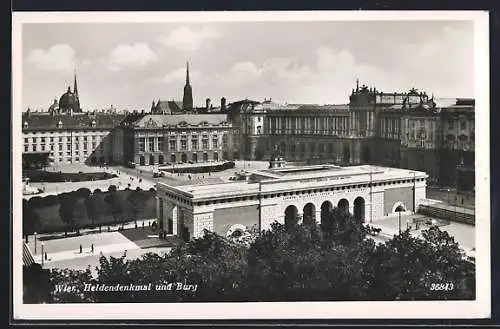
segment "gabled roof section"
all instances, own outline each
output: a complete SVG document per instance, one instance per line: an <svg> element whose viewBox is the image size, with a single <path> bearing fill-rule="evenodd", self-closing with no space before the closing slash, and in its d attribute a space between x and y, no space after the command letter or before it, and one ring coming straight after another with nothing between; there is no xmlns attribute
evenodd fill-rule
<svg viewBox="0 0 500 329"><path fill-rule="evenodd" d="M23 130L57 129L59 123L62 123L59 128L77 128L81 129L88 128L113 128L118 126L125 118L127 114L118 114L98 113L94 114L89 112L79 113L71 115L67 114L63 114L51 115L50 113L24 114L22 116Z"/></svg>

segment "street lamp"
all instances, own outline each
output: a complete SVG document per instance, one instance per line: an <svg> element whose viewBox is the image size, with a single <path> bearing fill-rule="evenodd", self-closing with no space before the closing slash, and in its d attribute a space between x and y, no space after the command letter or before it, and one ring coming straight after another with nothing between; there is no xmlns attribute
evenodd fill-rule
<svg viewBox="0 0 500 329"><path fill-rule="evenodd" d="M45 243L41 242L41 254L42 262L41 260L42 266L43 268L44 262L44 244Z"/></svg>
<svg viewBox="0 0 500 329"><path fill-rule="evenodd" d="M34 250L36 256L37 250L37 232L34 232Z"/></svg>
<svg viewBox="0 0 500 329"><path fill-rule="evenodd" d="M399 209L398 214L398 218L399 216L398 220L398 224L399 234L401 234L401 212Z"/></svg>
<svg viewBox="0 0 500 329"><path fill-rule="evenodd" d="M450 204L450 189L447 189L447 196L448 204Z"/></svg>

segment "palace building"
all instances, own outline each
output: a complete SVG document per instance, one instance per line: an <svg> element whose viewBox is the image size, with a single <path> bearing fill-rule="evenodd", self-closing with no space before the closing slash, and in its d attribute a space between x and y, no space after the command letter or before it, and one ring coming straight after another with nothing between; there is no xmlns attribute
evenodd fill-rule
<svg viewBox="0 0 500 329"><path fill-rule="evenodd" d="M330 105L288 104L278 104L266 99L262 102L247 100L240 101L229 104L227 112L236 129L241 131L241 151L247 160L266 160L272 155L274 145L278 145L287 160L305 164L315 164L329 163L339 165L352 165L371 164L391 166L423 171L429 173L431 182L471 190L474 186L474 121L475 103L473 99L438 100L414 89L404 93L385 93L358 83L352 91L348 104Z"/></svg>
<svg viewBox="0 0 500 329"><path fill-rule="evenodd" d="M270 229L271 224L276 221L286 225L292 222L322 222L334 206L354 214L356 219L368 223L405 213L414 213L426 197L426 181L428 176L424 172L393 168L366 165L346 167L330 165L310 165L284 168L280 166L273 168L252 172L247 181L199 185L188 185L171 186L163 183L157 183L157 213L160 229L167 235L177 235L187 240L202 236L205 229L226 236L237 230L243 231L253 229L263 230Z"/></svg>

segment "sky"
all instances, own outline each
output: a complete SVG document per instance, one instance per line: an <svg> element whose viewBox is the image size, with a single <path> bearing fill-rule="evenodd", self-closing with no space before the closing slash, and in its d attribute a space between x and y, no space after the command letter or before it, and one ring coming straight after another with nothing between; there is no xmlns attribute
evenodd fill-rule
<svg viewBox="0 0 500 329"><path fill-rule="evenodd" d="M80 101L83 110L108 108L150 110L152 100L182 100L186 61L190 62L190 76L195 106L204 106L206 98L210 98L215 106L219 106L221 97L225 97L228 103L246 98L261 101L267 98L284 103L345 104L358 78L360 83L386 92L407 91L413 87L439 97L474 97L473 36L473 21L313 21L309 22L236 22L172 23L28 23L23 25L22 48L23 109L45 109L73 83L73 75L76 68Z"/></svg>

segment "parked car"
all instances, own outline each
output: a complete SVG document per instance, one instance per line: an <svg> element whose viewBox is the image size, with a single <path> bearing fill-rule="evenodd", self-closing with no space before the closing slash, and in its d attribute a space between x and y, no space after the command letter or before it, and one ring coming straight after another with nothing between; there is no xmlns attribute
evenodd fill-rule
<svg viewBox="0 0 500 329"><path fill-rule="evenodd" d="M131 161L129 161L127 166L129 167L127 168L136 168L136 163Z"/></svg>

